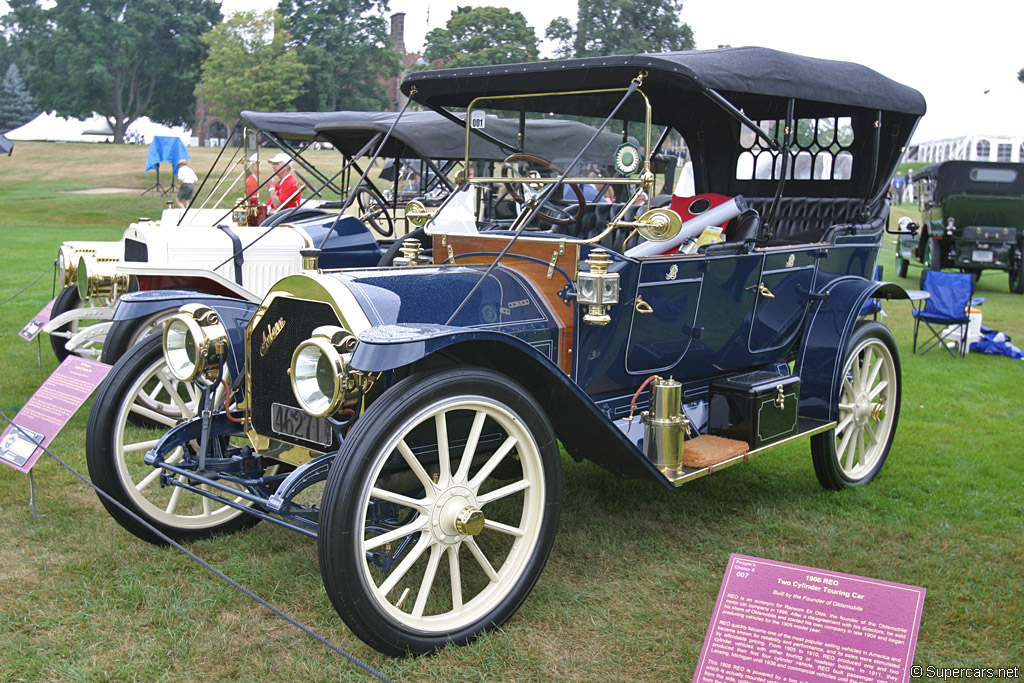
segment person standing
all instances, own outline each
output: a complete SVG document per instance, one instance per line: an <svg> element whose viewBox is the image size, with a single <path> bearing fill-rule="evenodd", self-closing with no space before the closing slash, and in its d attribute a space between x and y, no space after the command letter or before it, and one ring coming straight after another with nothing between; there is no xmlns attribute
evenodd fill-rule
<svg viewBox="0 0 1024 683"><path fill-rule="evenodd" d="M266 208L260 203L259 190L259 166L258 155L254 153L249 158L246 166L247 172L247 176L245 182L246 198L245 200L247 220L247 224L251 226L259 225L266 218Z"/></svg>
<svg viewBox="0 0 1024 683"><path fill-rule="evenodd" d="M913 170L909 169L908 171L904 193L904 202L911 204L913 204L915 200L913 182Z"/></svg>
<svg viewBox="0 0 1024 683"><path fill-rule="evenodd" d="M273 214L283 209L298 207L301 202L301 194L298 184L291 171L291 159L288 154L281 152L270 159L274 174L278 179L271 187L269 193L270 197L267 204L269 214Z"/></svg>
<svg viewBox="0 0 1024 683"><path fill-rule="evenodd" d="M900 171L898 171L892 181L892 192L893 200L896 205L902 205L904 191L906 184L906 180Z"/></svg>
<svg viewBox="0 0 1024 683"><path fill-rule="evenodd" d="M182 159L177 162L176 173L180 184L178 193L176 198L176 202L179 208L186 209L193 196L195 184L198 182L198 177L194 171L189 167L186 159Z"/></svg>

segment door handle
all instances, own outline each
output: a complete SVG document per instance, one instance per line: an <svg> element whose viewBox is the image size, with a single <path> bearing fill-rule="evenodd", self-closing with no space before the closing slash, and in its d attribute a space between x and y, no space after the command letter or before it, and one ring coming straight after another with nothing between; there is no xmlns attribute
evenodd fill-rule
<svg viewBox="0 0 1024 683"><path fill-rule="evenodd" d="M638 295L636 299L635 306L635 312L642 314L650 314L654 312L652 307Z"/></svg>
<svg viewBox="0 0 1024 683"><path fill-rule="evenodd" d="M766 298L775 298L775 296L768 288L763 282L758 285L746 288L746 291L752 291L756 289L760 295Z"/></svg>

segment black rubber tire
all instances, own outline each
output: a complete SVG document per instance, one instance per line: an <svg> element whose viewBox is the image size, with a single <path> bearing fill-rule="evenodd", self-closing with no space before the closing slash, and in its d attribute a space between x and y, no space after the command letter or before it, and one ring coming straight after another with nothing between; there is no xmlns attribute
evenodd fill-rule
<svg viewBox="0 0 1024 683"><path fill-rule="evenodd" d="M843 359L844 375L848 381L843 384L852 386L856 381L851 370L854 363L863 361L867 348L872 354L881 353L882 365L878 373L891 375L886 388L881 391L882 400L857 406L849 410L837 409L839 424L836 429L813 436L811 440L812 459L816 475L823 488L837 490L870 482L880 471L886 460L897 429L901 398L901 369L898 349L891 331L881 323L865 320L855 328ZM858 463L853 467L840 463L839 445L846 441L845 454L852 446L852 435L862 428L858 423L859 418L867 423L878 422L885 433L877 436L864 450L872 449L867 462ZM859 396L846 394L845 389L840 392L840 403L857 404ZM869 408L881 404L884 408L883 415L876 420ZM846 429L852 429L851 435L846 434ZM890 364L886 367L886 355ZM857 411L863 411L858 419Z"/></svg>
<svg viewBox="0 0 1024 683"><path fill-rule="evenodd" d="M157 322L167 319L177 311L178 307L166 309L140 318L130 320L114 321L111 326L104 341L101 356L101 361L113 366L130 348L150 335L141 333L148 328L152 328ZM157 333L152 330L150 334Z"/></svg>
<svg viewBox="0 0 1024 683"><path fill-rule="evenodd" d="M450 643L464 644L507 621L528 596L542 571L554 541L560 512L561 466L559 451L553 430L541 406L522 386L504 375L478 367L455 367L417 373L394 385L370 406L348 435L328 475L321 507L318 551L322 580L332 604L350 629L368 645L393 656L429 653ZM484 477L488 480L506 466L516 467L528 485L543 479L543 485L528 486L512 495L524 495L518 529L527 529L512 545L525 544L496 564L495 578L484 581L487 588L462 602L464 587L459 590L461 608L456 608L454 595L450 595L442 614L424 614L420 617L402 611L415 606L395 607L393 596L378 592L370 549L364 546L371 487L386 487L377 476L399 441L430 444L430 420L440 412L457 448L470 412L485 404L497 411L519 434L514 458ZM445 527L437 523L441 501L470 485L472 478L450 459L449 478L439 475L435 485L418 484L420 493L429 490L434 497L429 518L408 508L409 516L394 512L401 525L423 523L429 531L417 536L417 530L395 538L395 546L415 536L417 540L408 556L411 568L436 551L447 556L448 571L452 552L437 537ZM481 536L445 537L444 543L457 546L466 557L468 546L492 548L491 540L505 537L497 531L484 529ZM472 587L471 575L478 566L464 562L455 551L461 585ZM443 602L444 587L430 583L427 595ZM497 451L480 449L484 438L473 453L487 459ZM487 515L500 514L502 506L491 508L480 502ZM497 424L487 417L485 436ZM426 422L426 432L412 432ZM525 515L531 514L536 523L531 526ZM449 575L437 565L437 576ZM419 603L419 584L414 585ZM392 552L389 542L384 553Z"/></svg>
<svg viewBox="0 0 1024 683"><path fill-rule="evenodd" d="M933 238L929 238L925 248L925 264L929 270L938 271L942 270L942 264L941 243Z"/></svg>
<svg viewBox="0 0 1024 683"><path fill-rule="evenodd" d="M898 253L895 258L897 276L904 279L907 275L909 264L909 262L901 257Z"/></svg>
<svg viewBox="0 0 1024 683"><path fill-rule="evenodd" d="M57 296L51 310L51 320L71 310L78 308L81 302L77 288L73 286L63 289ZM65 347L67 339L50 333L49 338L54 354L60 363L71 354ZM69 323L53 330L56 332L66 332L71 331L73 323Z"/></svg>
<svg viewBox="0 0 1024 683"><path fill-rule="evenodd" d="M186 542L237 531L255 524L260 519L241 511L221 505L206 519L196 515L176 515L176 510L168 514L163 509L163 498L170 493L157 482L139 492L134 485L149 471L142 462L146 450L133 451L130 455L121 450L129 410L139 389L137 383L157 366L164 363L160 337L151 336L129 350L116 364L101 385L93 402L87 427L86 454L90 477L94 484L141 518L175 541ZM160 545L166 542L147 526L101 495L101 502L114 519L129 532L148 542ZM144 441L161 437L160 430L169 430L169 425L161 425L146 433L132 432L134 440ZM199 499L197 494L182 492L181 497L191 496L193 501ZM215 519L220 510L224 517ZM159 499L155 505L150 496ZM186 498L185 507L192 503ZM130 485L123 477L131 479Z"/></svg>
<svg viewBox="0 0 1024 683"><path fill-rule="evenodd" d="M1009 291L1014 294L1024 294L1024 247L1019 249L1020 253L1015 258L1011 256L1011 263L1008 276Z"/></svg>

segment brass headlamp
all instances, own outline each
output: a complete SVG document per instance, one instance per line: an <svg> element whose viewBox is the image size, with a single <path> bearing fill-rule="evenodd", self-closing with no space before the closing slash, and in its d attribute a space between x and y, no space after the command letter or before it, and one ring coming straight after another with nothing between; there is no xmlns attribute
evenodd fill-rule
<svg viewBox="0 0 1024 683"><path fill-rule="evenodd" d="M176 379L186 382L197 381L211 383L218 380L221 360L228 347L227 333L216 312L208 306L201 304L188 304L180 308L179 313L170 318L165 327L163 337L164 356L170 372Z"/></svg>
<svg viewBox="0 0 1024 683"><path fill-rule="evenodd" d="M62 289L77 285L78 260L74 249L66 245L62 245L59 247L56 265L58 278Z"/></svg>
<svg viewBox="0 0 1024 683"><path fill-rule="evenodd" d="M349 364L357 339L344 328L330 325L314 329L310 338L300 343L294 352L289 372L293 392L301 408L313 417L325 417L335 413L347 404L351 404L358 396L361 385L361 374L350 369Z"/></svg>
<svg viewBox="0 0 1024 683"><path fill-rule="evenodd" d="M608 252L602 248L597 248L592 251L585 262L589 267L589 272L580 271L577 280L577 303L588 306L588 312L583 316L584 323L600 326L610 323L610 317L607 313L608 307L618 303L619 293L619 274L607 272L612 262Z"/></svg>
<svg viewBox="0 0 1024 683"><path fill-rule="evenodd" d="M117 272L117 261L100 261L90 254L83 254L79 259L76 273L78 292L82 302L94 297L100 298L113 296L117 293L127 292L130 277L126 274Z"/></svg>

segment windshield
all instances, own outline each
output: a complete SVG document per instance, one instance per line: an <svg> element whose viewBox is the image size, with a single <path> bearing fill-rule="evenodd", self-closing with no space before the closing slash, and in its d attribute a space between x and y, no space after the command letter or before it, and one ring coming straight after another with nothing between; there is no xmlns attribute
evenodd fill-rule
<svg viewBox="0 0 1024 683"><path fill-rule="evenodd" d="M588 205L603 203L625 207L649 201L643 178L651 173L650 152L655 131L650 124L650 105L639 89L623 101L626 89L585 92L482 98L474 101L465 114L467 124L464 163L467 172L462 183L427 226L428 233L474 233L482 230L515 229L525 221L529 229L557 231L577 223ZM620 101L619 113L603 130L599 128ZM594 115L580 115L585 110Z"/></svg>

